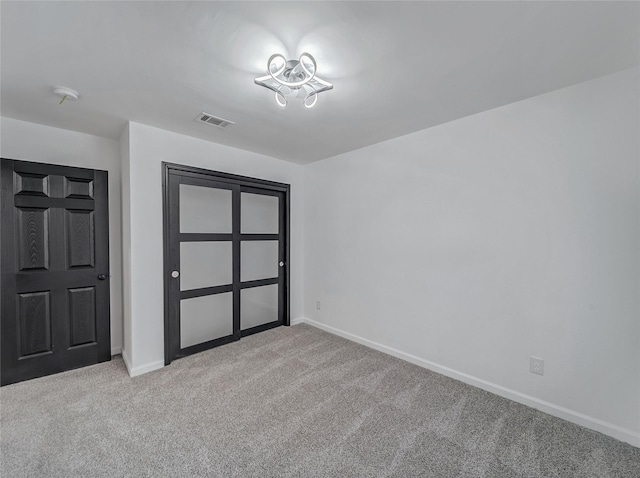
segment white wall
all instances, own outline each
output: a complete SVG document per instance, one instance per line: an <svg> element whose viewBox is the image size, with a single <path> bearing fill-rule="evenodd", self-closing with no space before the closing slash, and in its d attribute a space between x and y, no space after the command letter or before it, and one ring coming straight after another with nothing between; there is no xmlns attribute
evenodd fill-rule
<svg viewBox="0 0 640 478"><path fill-rule="evenodd" d="M1 139L0 150L2 157L6 158L96 169L109 171L109 234L111 313L111 340L112 354L120 353L122 345L122 261L121 224L121 189L119 147L118 142L111 139L30 123L9 118L1 117L0 122Z"/></svg>
<svg viewBox="0 0 640 478"><path fill-rule="evenodd" d="M639 164L639 77L635 69L574 86L305 166L305 313L316 324L389 350L466 381L640 445ZM529 374L529 355L545 358L545 376Z"/></svg>
<svg viewBox="0 0 640 478"><path fill-rule="evenodd" d="M130 164L129 123L122 132L120 139L120 153L121 167L122 189L121 213L122 217L122 267L123 273L122 282L123 288L122 292L123 308L123 340L122 357L128 367L131 362L130 353L132 352L131 297L131 243L130 198Z"/></svg>
<svg viewBox="0 0 640 478"><path fill-rule="evenodd" d="M130 243L130 296L125 295L125 311L130 310L130 317L131 337L130 349L126 338L125 348L130 374L134 376L164 366L163 259L163 244L161 166L162 161L182 164L291 184L291 258L290 262L291 284L291 319L301 317L303 308L302 267L302 223L303 197L301 193L302 167L266 156L220 145L148 126L130 122L128 131L129 151L129 171L123 173L123 179L130 181L130 197L125 198L124 207L129 209L130 219L130 236L124 239L124 244Z"/></svg>

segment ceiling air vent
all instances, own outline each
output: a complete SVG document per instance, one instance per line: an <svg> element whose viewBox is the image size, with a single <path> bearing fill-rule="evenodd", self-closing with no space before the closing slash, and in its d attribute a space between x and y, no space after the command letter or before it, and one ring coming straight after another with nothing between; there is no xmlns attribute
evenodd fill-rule
<svg viewBox="0 0 640 478"><path fill-rule="evenodd" d="M235 123L229 120L223 119L204 112L200 113L195 119L197 121L209 124L216 126L220 128L225 128L230 125L234 125Z"/></svg>

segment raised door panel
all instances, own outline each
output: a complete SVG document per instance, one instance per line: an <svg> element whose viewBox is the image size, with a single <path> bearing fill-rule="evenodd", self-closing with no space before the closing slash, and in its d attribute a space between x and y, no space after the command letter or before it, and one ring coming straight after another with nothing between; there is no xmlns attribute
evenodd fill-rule
<svg viewBox="0 0 640 478"><path fill-rule="evenodd" d="M68 289L68 295L69 319L70 333L69 346L71 347L89 344L96 342L96 300L95 287L82 287L84 288Z"/></svg>
<svg viewBox="0 0 640 478"><path fill-rule="evenodd" d="M18 356L21 358L52 351L51 330L51 309L50 292L46 291L45 292L25 293L18 295L18 311L17 315L19 336L19 349Z"/></svg>
<svg viewBox="0 0 640 478"><path fill-rule="evenodd" d="M94 211L80 210L65 210L66 229L67 259L69 268L85 267L94 267L95 263L95 236Z"/></svg>
<svg viewBox="0 0 640 478"><path fill-rule="evenodd" d="M17 227L18 237L17 249L18 267L18 271L35 270L45 270L49 268L49 210L38 208L16 208Z"/></svg>
<svg viewBox="0 0 640 478"><path fill-rule="evenodd" d="M67 198L94 199L94 182L92 179L82 178L64 177L64 183L65 197Z"/></svg>
<svg viewBox="0 0 640 478"><path fill-rule="evenodd" d="M15 194L20 195L49 196L49 179L48 175L35 174L29 173L21 173L15 172Z"/></svg>

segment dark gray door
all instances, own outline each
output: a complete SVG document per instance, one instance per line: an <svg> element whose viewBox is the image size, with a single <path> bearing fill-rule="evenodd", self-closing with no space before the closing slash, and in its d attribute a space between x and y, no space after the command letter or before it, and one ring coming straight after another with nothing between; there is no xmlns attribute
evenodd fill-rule
<svg viewBox="0 0 640 478"><path fill-rule="evenodd" d="M107 172L78 168L2 159L1 164L1 295L1 384L8 384L110 360L110 341Z"/></svg>
<svg viewBox="0 0 640 478"><path fill-rule="evenodd" d="M166 350L165 359L167 365L174 359L239 339L244 336L288 323L287 277L288 185L173 165L165 165L165 292L166 296L165 327Z"/></svg>

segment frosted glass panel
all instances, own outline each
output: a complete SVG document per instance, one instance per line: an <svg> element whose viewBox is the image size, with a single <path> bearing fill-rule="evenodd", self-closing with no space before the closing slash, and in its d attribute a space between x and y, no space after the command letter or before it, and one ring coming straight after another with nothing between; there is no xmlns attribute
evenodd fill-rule
<svg viewBox="0 0 640 478"><path fill-rule="evenodd" d="M232 233L232 191L230 190L180 184L180 232L185 233Z"/></svg>
<svg viewBox="0 0 640 478"><path fill-rule="evenodd" d="M241 281L246 281L270 278L278 277L279 273L278 259L278 240L271 241L242 241L241 246Z"/></svg>
<svg viewBox="0 0 640 478"><path fill-rule="evenodd" d="M233 293L226 293L180 300L180 347L184 348L218 338L233 335L233 302L232 298Z"/></svg>
<svg viewBox="0 0 640 478"><path fill-rule="evenodd" d="M241 331L249 328L278 320L278 284L270 285L241 290Z"/></svg>
<svg viewBox="0 0 640 478"><path fill-rule="evenodd" d="M213 241L209 242L180 242L180 290L185 290L231 284L233 279L232 270L232 241Z"/></svg>
<svg viewBox="0 0 640 478"><path fill-rule="evenodd" d="M276 234L279 232L278 225L279 218L278 211L278 197L247 193L241 193L241 233L249 233Z"/></svg>

